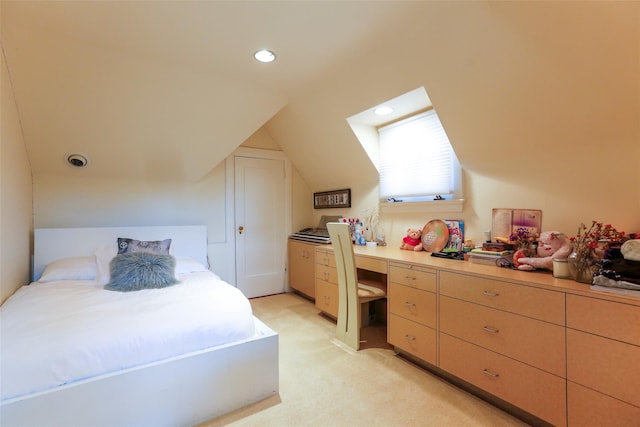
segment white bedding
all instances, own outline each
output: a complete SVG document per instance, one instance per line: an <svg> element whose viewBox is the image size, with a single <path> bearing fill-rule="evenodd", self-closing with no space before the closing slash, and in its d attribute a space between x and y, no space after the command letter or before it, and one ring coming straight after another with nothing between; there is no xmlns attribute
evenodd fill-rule
<svg viewBox="0 0 640 427"><path fill-rule="evenodd" d="M254 322L249 301L238 289L223 281L210 271L176 275L181 283L167 288L125 292L108 291L91 280L71 280L36 283L21 288L0 307L0 369L0 393L2 401L57 387L60 385L199 350L248 338L254 335Z"/></svg>

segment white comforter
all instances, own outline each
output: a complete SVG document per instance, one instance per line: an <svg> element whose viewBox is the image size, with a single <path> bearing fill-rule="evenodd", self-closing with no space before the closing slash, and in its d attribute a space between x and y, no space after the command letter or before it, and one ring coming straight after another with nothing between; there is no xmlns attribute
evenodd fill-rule
<svg viewBox="0 0 640 427"><path fill-rule="evenodd" d="M254 333L254 323L250 303L238 289L224 282L210 271L178 275L182 283L166 288L123 293L105 290L91 281L58 281L34 284L22 287L0 307L0 391L2 400L9 399L49 389L83 379L251 337Z"/></svg>

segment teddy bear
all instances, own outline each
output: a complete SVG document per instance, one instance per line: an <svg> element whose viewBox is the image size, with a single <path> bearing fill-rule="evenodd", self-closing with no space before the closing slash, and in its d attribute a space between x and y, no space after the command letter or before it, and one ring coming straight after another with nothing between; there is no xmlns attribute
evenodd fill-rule
<svg viewBox="0 0 640 427"><path fill-rule="evenodd" d="M555 231L542 232L538 240L537 257L518 257L518 250L514 255L514 265L520 270L531 271L539 268L553 270L553 259L566 259L572 251L572 245L570 240L562 233Z"/></svg>
<svg viewBox="0 0 640 427"><path fill-rule="evenodd" d="M403 239L401 244L400 249L403 249L417 251L423 251L423 245L421 239L422 232L420 229L412 228L407 228L407 235Z"/></svg>

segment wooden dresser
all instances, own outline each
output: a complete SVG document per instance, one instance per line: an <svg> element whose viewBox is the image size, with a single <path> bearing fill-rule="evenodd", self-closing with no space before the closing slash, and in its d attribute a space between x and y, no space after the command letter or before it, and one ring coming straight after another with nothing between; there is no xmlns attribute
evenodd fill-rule
<svg viewBox="0 0 640 427"><path fill-rule="evenodd" d="M454 260L434 258L426 252L416 252L387 247L372 248L355 246L358 271L387 272L388 306L387 318L388 340L398 352L471 391L494 397L493 402L516 415L531 414L522 419L536 424L536 419L557 426L640 426L640 298L590 290L589 286L566 279L558 279L546 272L524 272ZM316 246L315 267L316 306L327 314L337 313L337 278L331 245Z"/></svg>

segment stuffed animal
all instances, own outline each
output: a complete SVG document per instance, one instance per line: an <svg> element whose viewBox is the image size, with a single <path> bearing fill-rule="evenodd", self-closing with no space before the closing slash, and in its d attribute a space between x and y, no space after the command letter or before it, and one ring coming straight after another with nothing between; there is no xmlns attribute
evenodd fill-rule
<svg viewBox="0 0 640 427"><path fill-rule="evenodd" d="M566 259L572 251L572 245L570 240L562 233L555 231L542 232L538 240L537 257L518 257L518 250L514 255L514 265L520 270L531 271L539 268L553 270L553 259Z"/></svg>
<svg viewBox="0 0 640 427"><path fill-rule="evenodd" d="M403 249L417 251L422 251L423 247L421 239L422 232L420 229L412 228L407 229L407 235L403 239L400 249Z"/></svg>

